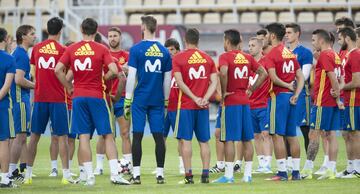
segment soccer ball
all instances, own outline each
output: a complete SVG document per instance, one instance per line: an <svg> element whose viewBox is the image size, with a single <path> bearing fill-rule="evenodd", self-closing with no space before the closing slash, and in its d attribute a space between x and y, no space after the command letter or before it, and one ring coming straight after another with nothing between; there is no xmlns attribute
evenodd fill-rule
<svg viewBox="0 0 360 194"><path fill-rule="evenodd" d="M119 174L130 174L131 172L131 162L128 161L124 159L120 159L119 161L118 159L118 170Z"/></svg>

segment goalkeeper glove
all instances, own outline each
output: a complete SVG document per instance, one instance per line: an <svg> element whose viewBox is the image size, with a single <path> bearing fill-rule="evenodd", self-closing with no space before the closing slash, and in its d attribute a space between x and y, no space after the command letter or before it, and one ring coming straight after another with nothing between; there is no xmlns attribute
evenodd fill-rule
<svg viewBox="0 0 360 194"><path fill-rule="evenodd" d="M124 103L124 117L127 121L128 120L130 119L130 115L131 115L130 111L132 100L130 99L125 98Z"/></svg>

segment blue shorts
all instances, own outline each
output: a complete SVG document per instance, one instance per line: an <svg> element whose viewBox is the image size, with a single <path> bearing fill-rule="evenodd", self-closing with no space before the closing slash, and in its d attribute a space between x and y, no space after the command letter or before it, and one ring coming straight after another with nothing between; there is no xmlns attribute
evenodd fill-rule
<svg viewBox="0 0 360 194"><path fill-rule="evenodd" d="M15 137L14 122L13 123L12 109L10 108L0 108L0 141L4 141L10 138L14 138Z"/></svg>
<svg viewBox="0 0 360 194"><path fill-rule="evenodd" d="M168 137L169 132L170 130L170 126L174 132L175 127L176 113L178 111L170 111L168 112L167 113L167 114L165 118L164 127L164 137Z"/></svg>
<svg viewBox="0 0 360 194"><path fill-rule="evenodd" d="M269 111L268 113L268 108L260 108L256 109L252 109L251 112L252 123L254 131L254 133L260 133L263 131L268 131L269 129L268 117Z"/></svg>
<svg viewBox="0 0 360 194"><path fill-rule="evenodd" d="M277 135L293 137L297 135L296 130L297 119L297 115L296 106L290 104L290 99L293 94L294 93L279 93L278 95L274 96L271 97L269 101L269 128L269 133L272 135L277 134Z"/></svg>
<svg viewBox="0 0 360 194"><path fill-rule="evenodd" d="M14 122L15 134L16 135L22 133L26 133L28 136L30 133L29 129L30 125L30 120L31 108L30 99L26 99L25 101L23 98L21 102L14 102L13 105L13 110L12 108Z"/></svg>
<svg viewBox="0 0 360 194"><path fill-rule="evenodd" d="M313 106L311 110L311 114L310 125L311 129L320 129L325 131L338 130L339 130L341 126L339 125L341 124L340 117L340 110L336 107L331 107Z"/></svg>
<svg viewBox="0 0 360 194"><path fill-rule="evenodd" d="M71 124L71 132L79 135L84 134L88 134L92 136L96 128L97 134L101 135L105 135L113 133L114 129L113 121L112 123L111 118L111 112L109 107L105 99L96 98L90 97L77 97L73 99L73 108Z"/></svg>
<svg viewBox="0 0 360 194"><path fill-rule="evenodd" d="M133 132L142 133L144 133L145 126L147 117L149 124L151 133L164 133L164 106L147 106L139 105L135 103L133 103L131 107L132 119L133 128Z"/></svg>
<svg viewBox="0 0 360 194"><path fill-rule="evenodd" d="M300 93L296 106L298 107L296 107L298 114L297 126L309 126L310 124L310 118L311 102L311 97L306 95L305 91Z"/></svg>
<svg viewBox="0 0 360 194"><path fill-rule="evenodd" d="M121 99L114 104L114 114L116 118L118 118L124 115L124 99L126 98L122 97L121 98Z"/></svg>
<svg viewBox="0 0 360 194"><path fill-rule="evenodd" d="M346 128L343 130L350 131L360 130L360 106L351 106L350 108L348 105L345 109L345 123Z"/></svg>
<svg viewBox="0 0 360 194"><path fill-rule="evenodd" d="M194 132L196 137L199 142L205 142L209 141L210 137L209 115L209 109L193 110L181 109L177 112L176 119L175 129L174 136L178 139L183 139L188 141L192 140L193 136Z"/></svg>
<svg viewBox="0 0 360 194"><path fill-rule="evenodd" d="M215 129L216 128L220 129L221 127L221 119L222 107L220 106L219 105L216 117Z"/></svg>
<svg viewBox="0 0 360 194"><path fill-rule="evenodd" d="M220 134L220 140L223 141L251 141L254 137L254 132L251 119L251 115L250 106L248 105L235 105L231 106L225 106L221 118L222 118Z"/></svg>
<svg viewBox="0 0 360 194"><path fill-rule="evenodd" d="M67 135L69 132L69 117L66 103L61 103L41 102L34 102L32 114L31 125L31 132L39 135L44 133L46 129L49 120L50 118L51 126L51 134L54 135L60 136Z"/></svg>

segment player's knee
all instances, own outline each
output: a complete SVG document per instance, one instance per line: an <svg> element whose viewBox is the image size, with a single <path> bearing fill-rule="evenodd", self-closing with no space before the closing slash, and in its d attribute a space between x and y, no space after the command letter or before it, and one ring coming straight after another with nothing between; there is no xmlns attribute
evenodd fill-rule
<svg viewBox="0 0 360 194"><path fill-rule="evenodd" d="M128 140L130 138L129 135L129 131L127 130L121 130L120 134L123 141L124 140Z"/></svg>
<svg viewBox="0 0 360 194"><path fill-rule="evenodd" d="M350 135L351 136L349 132L345 131L342 132L342 137L343 137L345 141L351 140L350 137L351 139Z"/></svg>
<svg viewBox="0 0 360 194"><path fill-rule="evenodd" d="M319 132L315 130L311 130L309 133L309 140L312 141L318 141L319 136ZM323 133L321 135L323 138Z"/></svg>
<svg viewBox="0 0 360 194"><path fill-rule="evenodd" d="M218 142L220 139L220 129L217 128L215 131L215 137Z"/></svg>

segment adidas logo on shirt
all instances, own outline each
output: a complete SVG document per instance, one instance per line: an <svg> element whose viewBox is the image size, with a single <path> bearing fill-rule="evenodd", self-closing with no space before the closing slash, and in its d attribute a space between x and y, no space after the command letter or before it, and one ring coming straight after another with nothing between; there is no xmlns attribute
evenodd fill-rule
<svg viewBox="0 0 360 194"><path fill-rule="evenodd" d="M94 55L95 53L90 46L89 43L87 43L85 44L78 49L77 50L75 53L75 56L83 56Z"/></svg>
<svg viewBox="0 0 360 194"><path fill-rule="evenodd" d="M145 56L159 57L163 57L163 53L162 53L157 45L157 44L154 43L150 48L148 48L145 54Z"/></svg>
<svg viewBox="0 0 360 194"><path fill-rule="evenodd" d="M295 58L297 57L289 50L285 47L284 48L282 52L282 57L286 59L290 59Z"/></svg>
<svg viewBox="0 0 360 194"><path fill-rule="evenodd" d="M198 51L195 51L189 59L188 62L190 64L200 64L205 63L208 61L202 57Z"/></svg>
<svg viewBox="0 0 360 194"><path fill-rule="evenodd" d="M54 42L52 42L44 46L39 49L39 53L49 54L58 55L59 53L59 51L57 51L55 46Z"/></svg>
<svg viewBox="0 0 360 194"><path fill-rule="evenodd" d="M235 58L234 63L237 64L248 64L249 62L242 54L238 53Z"/></svg>
<svg viewBox="0 0 360 194"><path fill-rule="evenodd" d="M340 57L336 54L335 55L335 64L340 65L342 64Z"/></svg>

